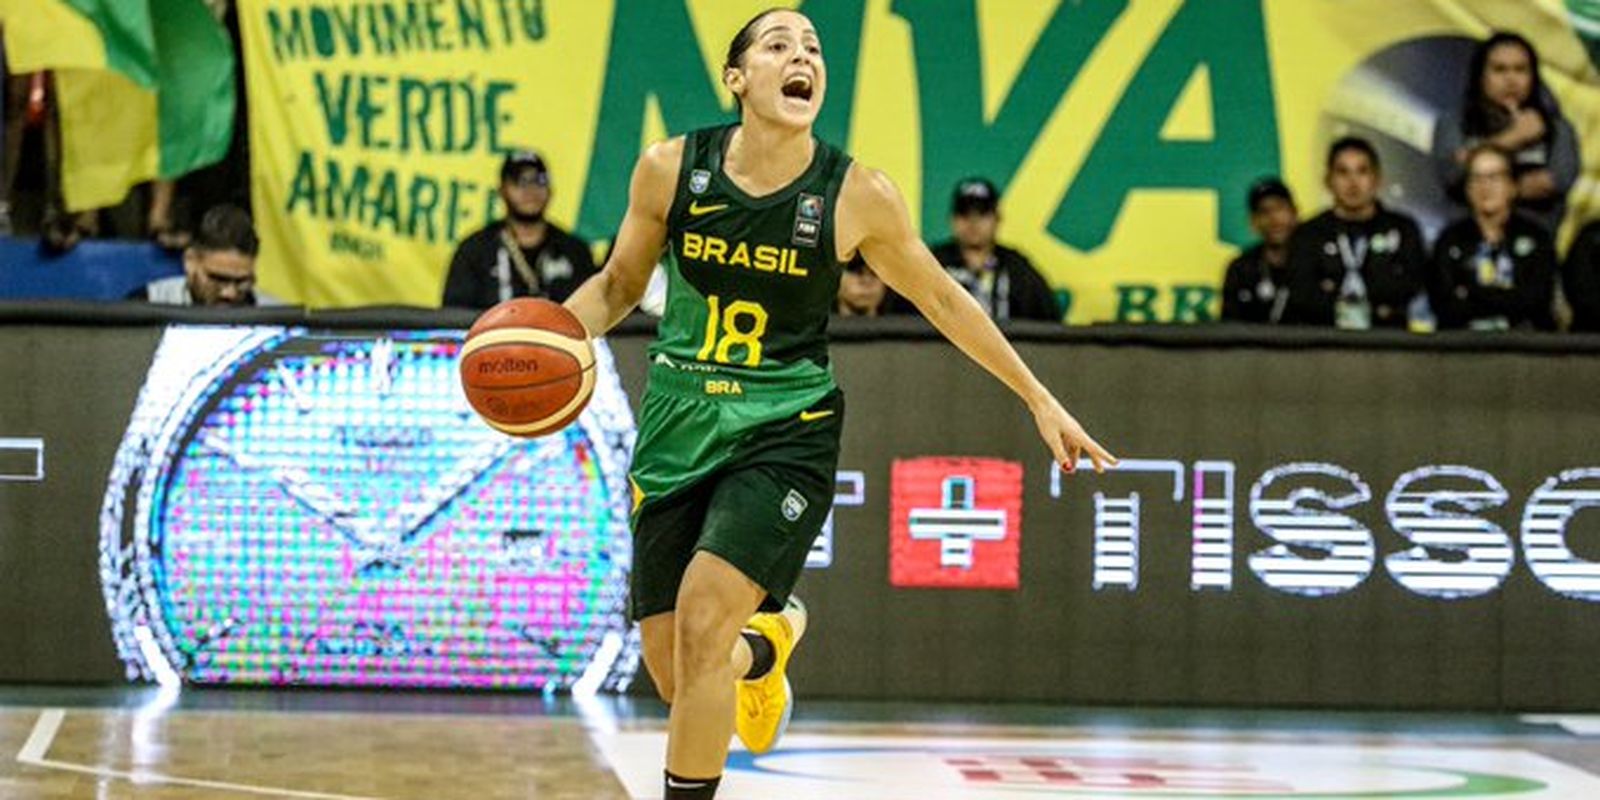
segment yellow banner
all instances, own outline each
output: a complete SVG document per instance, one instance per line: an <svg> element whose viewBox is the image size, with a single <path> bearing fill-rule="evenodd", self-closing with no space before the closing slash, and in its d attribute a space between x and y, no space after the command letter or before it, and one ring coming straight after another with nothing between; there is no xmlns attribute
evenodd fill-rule
<svg viewBox="0 0 1600 800"><path fill-rule="evenodd" d="M831 84L817 133L895 177L929 240L947 236L950 191L962 176L985 175L1003 189L1001 241L1025 251L1068 302L1070 322L1198 320L1214 316L1224 263L1252 238L1244 206L1244 188L1261 175L1282 174L1308 213L1323 205L1322 150L1336 136L1352 131L1376 139L1386 164L1388 201L1436 228L1451 213L1428 158L1436 118L1459 104L1472 42L1501 27L1521 31L1541 49L1543 77L1580 133L1585 165L1598 163L1593 137L1600 93L1582 32L1600 29L1592 1L1410 0L812 0L799 4L821 31ZM255 205L263 239L260 282L272 294L318 307L382 304L437 305L453 244L498 215L498 166L505 149L531 147L543 152L552 172L551 218L596 243L612 237L625 207L629 169L648 141L732 118L731 101L718 79L727 41L767 0L240 0L248 74ZM1574 190L1569 220L1584 220L1597 201L1592 167Z"/></svg>

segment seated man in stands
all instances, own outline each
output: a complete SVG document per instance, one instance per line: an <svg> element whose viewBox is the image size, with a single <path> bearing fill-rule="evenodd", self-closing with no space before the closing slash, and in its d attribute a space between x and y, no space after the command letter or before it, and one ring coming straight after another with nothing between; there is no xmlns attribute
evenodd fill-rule
<svg viewBox="0 0 1600 800"><path fill-rule="evenodd" d="M191 243L184 251L184 275L156 280L129 295L130 299L170 305L223 307L258 305L258 300L254 290L256 257L259 249L259 243L249 214L236 206L224 205L212 208L205 213Z"/></svg>
<svg viewBox="0 0 1600 800"><path fill-rule="evenodd" d="M1299 221L1297 208L1288 187L1275 177L1261 179L1251 186L1248 195L1251 225L1262 241L1240 254L1226 269L1222 296L1222 321L1233 322L1276 323L1280 319L1287 296L1289 241Z"/></svg>
<svg viewBox="0 0 1600 800"><path fill-rule="evenodd" d="M1343 329L1408 328L1410 304L1423 294L1426 251L1418 225L1410 216L1385 208L1378 200L1382 177L1378 154L1369 141L1353 136L1334 141L1326 158L1326 183L1334 202L1330 209L1297 227L1289 247L1289 296L1282 322L1336 327Z"/></svg>
<svg viewBox="0 0 1600 800"><path fill-rule="evenodd" d="M994 320L1027 319L1062 322L1062 314L1051 287L1022 253L997 243L996 235L999 222L998 193L995 186L987 179L973 178L959 182L953 195L950 224L954 239L931 247L931 252L955 279L965 287Z"/></svg>
<svg viewBox="0 0 1600 800"><path fill-rule="evenodd" d="M550 175L543 159L533 151L519 150L508 153L501 169L500 193L507 215L463 239L452 258L443 291L442 306L483 310L514 297L533 296L562 302L589 277L597 272L588 245L549 220L545 215L551 194Z"/></svg>

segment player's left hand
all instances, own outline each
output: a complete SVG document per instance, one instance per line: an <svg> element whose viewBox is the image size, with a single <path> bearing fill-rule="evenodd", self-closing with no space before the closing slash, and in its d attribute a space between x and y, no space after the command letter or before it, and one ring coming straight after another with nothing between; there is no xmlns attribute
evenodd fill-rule
<svg viewBox="0 0 1600 800"><path fill-rule="evenodd" d="M1070 473L1075 471L1083 455L1087 453L1097 473L1103 473L1107 467L1114 467L1119 460L1088 434L1077 420L1053 397L1047 396L1045 400L1038 403L1032 408L1040 434L1063 470Z"/></svg>

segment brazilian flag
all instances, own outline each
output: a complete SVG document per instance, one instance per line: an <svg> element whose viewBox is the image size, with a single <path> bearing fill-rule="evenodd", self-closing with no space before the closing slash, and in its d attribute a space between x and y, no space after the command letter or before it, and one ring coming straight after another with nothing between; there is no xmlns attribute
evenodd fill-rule
<svg viewBox="0 0 1600 800"><path fill-rule="evenodd" d="M54 71L62 139L62 186L69 210L83 210L118 204L134 184L157 178L173 178L219 161L227 151L235 116L235 56L225 30L202 0L0 0L0 18L11 72Z"/></svg>

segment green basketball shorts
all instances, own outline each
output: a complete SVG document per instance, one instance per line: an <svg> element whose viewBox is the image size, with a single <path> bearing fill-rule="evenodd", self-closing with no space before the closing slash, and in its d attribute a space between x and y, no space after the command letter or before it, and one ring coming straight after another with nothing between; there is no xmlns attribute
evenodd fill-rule
<svg viewBox="0 0 1600 800"><path fill-rule="evenodd" d="M656 391L654 382L642 403L640 432L631 473L634 488L633 539L630 613L635 621L674 609L683 575L695 553L703 549L729 562L767 592L761 610L780 611L795 586L812 545L832 507L844 411L843 393L830 386L822 393L757 396L735 402L702 399L688 392Z"/></svg>

